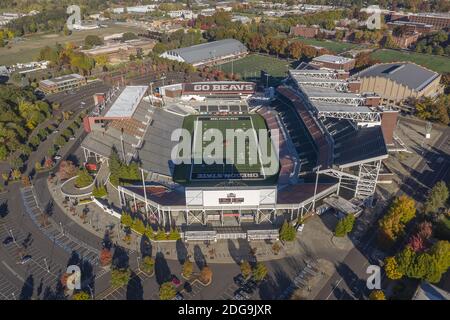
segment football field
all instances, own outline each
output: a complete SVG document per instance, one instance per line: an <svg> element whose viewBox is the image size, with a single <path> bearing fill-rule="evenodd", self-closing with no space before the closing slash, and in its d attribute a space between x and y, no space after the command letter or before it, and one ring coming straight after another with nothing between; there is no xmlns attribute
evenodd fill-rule
<svg viewBox="0 0 450 320"><path fill-rule="evenodd" d="M184 119L183 127L191 132L192 154L191 163L177 164L174 174L175 180L182 182L225 180L264 180L275 175L269 170L270 164L265 165L267 161L261 161L261 156L267 153L267 157L277 157L271 139L267 136L267 145L261 153L260 133L268 134L264 118L257 114L245 114L247 115L211 116L189 116Z"/></svg>
<svg viewBox="0 0 450 320"><path fill-rule="evenodd" d="M203 164L192 164L191 180L202 179L238 179L243 178L252 179L264 178L264 174L257 153L258 143L257 133L253 125L252 117L248 116L203 117L198 117L194 125L194 136L193 144L196 145L196 139L203 137L200 151L193 155L203 159ZM210 147L214 143L221 147L218 149ZM215 141L218 133L221 137L222 141ZM243 136L240 140L234 137L239 135ZM211 137L213 130L217 130L213 137ZM249 152L252 145L253 153Z"/></svg>

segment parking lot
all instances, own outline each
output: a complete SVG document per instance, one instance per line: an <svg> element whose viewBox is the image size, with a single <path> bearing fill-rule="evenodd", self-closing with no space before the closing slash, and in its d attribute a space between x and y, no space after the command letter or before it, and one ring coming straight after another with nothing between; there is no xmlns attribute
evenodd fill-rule
<svg viewBox="0 0 450 320"><path fill-rule="evenodd" d="M36 198L31 187L21 189L22 198L24 203L25 209L37 226L50 240L70 254L76 252L80 259L87 261L94 266L98 266L99 250L93 248L77 239L66 232L61 226L59 228L50 222L44 226L38 221L39 217L43 214L37 203Z"/></svg>
<svg viewBox="0 0 450 320"><path fill-rule="evenodd" d="M0 300L15 300L18 296L20 292L18 288L10 282L1 274L0 275Z"/></svg>

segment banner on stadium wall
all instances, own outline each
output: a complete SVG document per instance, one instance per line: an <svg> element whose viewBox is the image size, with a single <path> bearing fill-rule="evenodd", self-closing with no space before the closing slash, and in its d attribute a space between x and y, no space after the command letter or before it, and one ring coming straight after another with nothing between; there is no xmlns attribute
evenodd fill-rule
<svg viewBox="0 0 450 320"><path fill-rule="evenodd" d="M206 82L194 83L185 83L183 86L183 94L246 94L254 94L256 89L256 84L252 82L236 82L229 81L225 82L212 82L204 83Z"/></svg>
<svg viewBox="0 0 450 320"><path fill-rule="evenodd" d="M251 206L257 206L263 203L267 204L272 203L273 205L276 201L276 196L274 195L268 202L268 199L262 199L262 195L260 190L203 190L203 205L206 207L212 207L223 206L228 207Z"/></svg>

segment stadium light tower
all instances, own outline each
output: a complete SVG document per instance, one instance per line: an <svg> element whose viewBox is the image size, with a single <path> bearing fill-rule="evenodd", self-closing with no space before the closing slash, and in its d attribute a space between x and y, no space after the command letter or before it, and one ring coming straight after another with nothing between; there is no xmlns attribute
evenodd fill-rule
<svg viewBox="0 0 450 320"><path fill-rule="evenodd" d="M313 202L313 210L315 210L315 206L317 190L318 183L319 171L322 165L318 165L317 167L313 168L313 172L314 170L316 173L315 187L314 191Z"/></svg>

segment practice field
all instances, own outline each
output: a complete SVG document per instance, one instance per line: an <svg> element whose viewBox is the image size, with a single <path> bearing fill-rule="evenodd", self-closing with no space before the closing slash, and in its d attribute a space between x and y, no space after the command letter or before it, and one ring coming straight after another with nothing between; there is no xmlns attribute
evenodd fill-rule
<svg viewBox="0 0 450 320"><path fill-rule="evenodd" d="M322 47L331 51L332 51L337 54L354 49L361 48L365 47L364 46L356 44L344 42L340 42L327 40L321 40L313 39L298 37L299 40L304 43L308 45L317 46Z"/></svg>
<svg viewBox="0 0 450 320"><path fill-rule="evenodd" d="M382 62L392 62L409 61L425 67L437 72L442 73L446 73L450 72L450 58L448 57L433 55L423 54L419 53L385 49L383 49L374 51L370 56L374 59L379 60Z"/></svg>
<svg viewBox="0 0 450 320"><path fill-rule="evenodd" d="M64 44L68 42L73 42L77 44L82 44L87 35L96 35L102 38L105 36L118 33L129 32L139 33L144 30L136 27L115 24L105 28L100 28L91 30L75 31L70 36L65 36L61 34L36 34L24 37L19 42L12 43L10 48L6 47L0 49L0 65L12 65L16 63L23 63L37 60L41 49L47 46L54 47L57 43Z"/></svg>
<svg viewBox="0 0 450 320"><path fill-rule="evenodd" d="M249 115L229 116L189 116L184 119L183 127L192 133L192 145L199 145L201 146L197 152L194 147L193 158L196 155L203 160L201 164L194 164L192 159L192 164L181 164L176 166L174 176L174 180L178 182L199 181L232 180L264 180L277 174L270 173L269 164L261 165L261 149L259 145L259 130L267 130L264 119L260 115L254 114ZM214 141L215 137L210 141L207 134L211 132L211 128L219 131L223 139L219 143L222 149L219 151L211 149ZM270 139L267 140L267 148L270 156L276 156ZM210 159L211 163L203 157L205 154L220 158L218 163L214 159ZM243 133L241 141L229 134L234 134L239 131ZM203 139L201 144L197 139Z"/></svg>
<svg viewBox="0 0 450 320"><path fill-rule="evenodd" d="M252 54L245 57L235 61L226 63L221 65L218 65L217 68L225 72L232 72L240 74L243 79L250 79L259 77L262 69L267 72L273 77L285 77L290 66L290 62L286 60L280 59L274 57L255 54Z"/></svg>

